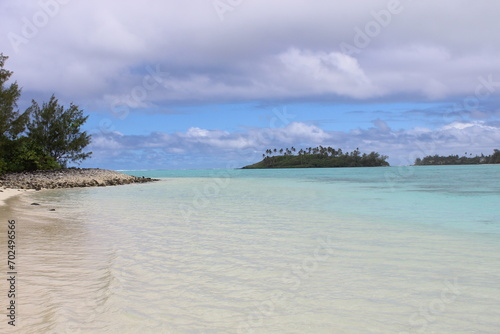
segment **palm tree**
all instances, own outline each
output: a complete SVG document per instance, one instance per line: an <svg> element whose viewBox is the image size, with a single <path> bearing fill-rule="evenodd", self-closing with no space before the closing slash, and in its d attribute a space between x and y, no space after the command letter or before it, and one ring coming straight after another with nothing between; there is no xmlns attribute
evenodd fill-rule
<svg viewBox="0 0 500 334"><path fill-rule="evenodd" d="M327 156L327 152L328 152L326 147L324 147L320 146L321 154L325 156Z"/></svg>

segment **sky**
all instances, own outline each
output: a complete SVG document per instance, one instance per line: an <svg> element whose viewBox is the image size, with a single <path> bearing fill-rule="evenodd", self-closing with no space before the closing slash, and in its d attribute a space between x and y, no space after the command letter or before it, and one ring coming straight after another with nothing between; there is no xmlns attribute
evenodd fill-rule
<svg viewBox="0 0 500 334"><path fill-rule="evenodd" d="M89 149L94 154L80 166L121 170L225 168L239 167L257 162L268 148L331 146L349 151L358 148L363 152L375 151L388 156L391 165L409 165L418 157L437 154L491 154L500 144L500 39L499 2L488 0L381 0L336 1L328 0L184 0L114 1L41 0L39 1L0 1L0 52L9 57L5 67L14 72L12 79L22 87L19 109L27 108L33 98L41 104L54 94L62 105L77 104L89 117L84 129L93 136Z"/></svg>

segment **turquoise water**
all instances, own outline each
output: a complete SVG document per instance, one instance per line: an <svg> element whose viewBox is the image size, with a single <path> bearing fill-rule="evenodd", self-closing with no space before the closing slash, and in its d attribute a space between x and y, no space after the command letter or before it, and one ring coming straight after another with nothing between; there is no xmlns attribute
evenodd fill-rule
<svg viewBox="0 0 500 334"><path fill-rule="evenodd" d="M248 180L270 182L285 187L295 187L318 192L318 198L304 203L310 209L351 217L359 217L370 220L381 220L404 224L429 224L468 231L500 234L499 208L500 202L500 166L486 165L484 166L436 166L352 169L348 168L326 169L241 170L196 170L138 171L124 172L132 175L159 178L190 178ZM281 197L289 194L273 194ZM292 204L290 198L284 202Z"/></svg>
<svg viewBox="0 0 500 334"><path fill-rule="evenodd" d="M19 288L24 293L19 318L22 333L426 333L498 333L500 298L500 166L453 166L449 167L408 167L341 169L135 171L128 174L160 178L159 182L115 187L54 190L30 193L0 214L16 218L20 225L22 283ZM39 202L41 206L29 206L30 202Z"/></svg>

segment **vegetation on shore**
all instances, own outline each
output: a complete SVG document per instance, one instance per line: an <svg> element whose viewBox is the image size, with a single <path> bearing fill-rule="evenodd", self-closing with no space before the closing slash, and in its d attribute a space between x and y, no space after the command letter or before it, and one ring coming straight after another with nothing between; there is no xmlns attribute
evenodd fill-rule
<svg viewBox="0 0 500 334"><path fill-rule="evenodd" d="M319 147L311 147L297 151L294 147L282 149L268 149L263 156L263 160L255 164L243 167L243 169L257 169L280 168L317 168L340 167L369 167L390 166L386 160L388 157L375 152L361 154L358 148L351 152L343 152L341 148L337 149L330 147L317 146Z"/></svg>
<svg viewBox="0 0 500 334"><path fill-rule="evenodd" d="M49 169L57 169L66 167L69 162L79 163L90 156L92 152L83 152L84 148L90 143L91 136L80 129L89 116L84 116L78 106L70 104L69 108L63 108L53 94L48 103L43 103L41 107L36 101L32 100L32 105L23 112L19 112L17 102L21 95L21 90L16 82L6 85L13 72L4 69L5 61L9 58L0 53L0 173L29 171Z"/></svg>
<svg viewBox="0 0 500 334"><path fill-rule="evenodd" d="M482 164L500 164L500 150L494 148L494 153L488 156L484 156L483 154L472 157L472 152L468 158L466 151L464 156L460 157L457 155L442 156L436 155L432 156L430 155L423 158L417 158L413 164L417 166L424 165L459 165Z"/></svg>

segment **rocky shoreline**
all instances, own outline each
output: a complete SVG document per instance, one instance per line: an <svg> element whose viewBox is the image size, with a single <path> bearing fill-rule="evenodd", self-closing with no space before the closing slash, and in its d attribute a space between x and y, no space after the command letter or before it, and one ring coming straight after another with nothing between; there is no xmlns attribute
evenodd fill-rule
<svg viewBox="0 0 500 334"><path fill-rule="evenodd" d="M11 173L0 175L0 187L14 189L36 189L34 190L49 189L84 187L108 186L121 185L135 183L141 183L157 181L158 179L131 176L119 172L108 170L95 168L67 168L69 169L50 170L15 173Z"/></svg>

